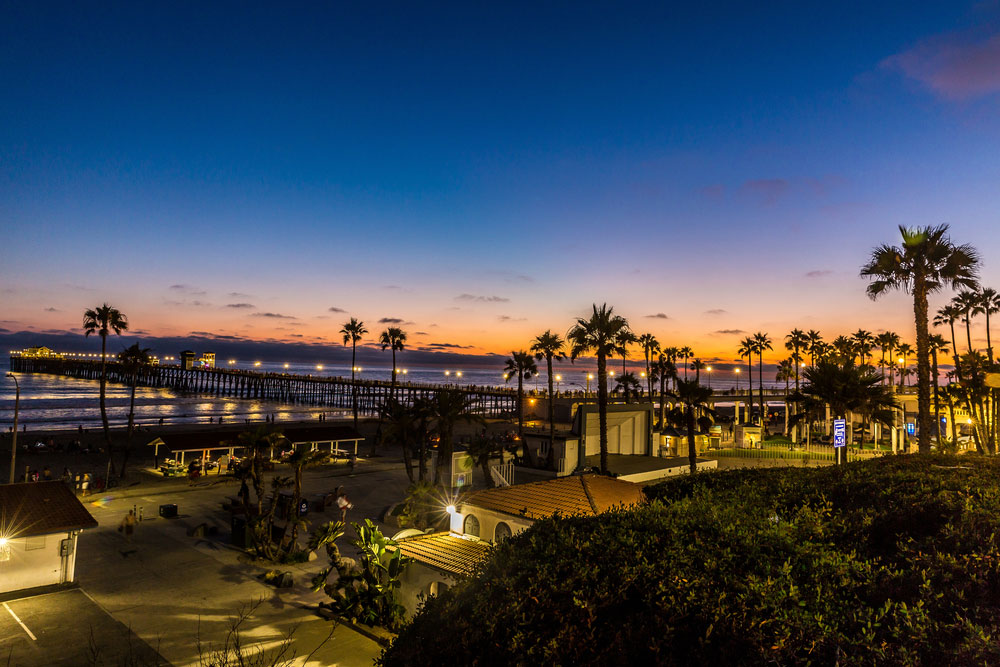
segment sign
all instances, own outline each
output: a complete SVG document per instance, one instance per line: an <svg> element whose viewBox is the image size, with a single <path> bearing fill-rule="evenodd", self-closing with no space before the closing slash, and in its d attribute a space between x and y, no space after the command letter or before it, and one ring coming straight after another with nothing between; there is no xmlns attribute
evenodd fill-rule
<svg viewBox="0 0 1000 667"><path fill-rule="evenodd" d="M905 425L905 430L908 436L915 436L915 422L907 422Z"/></svg>
<svg viewBox="0 0 1000 667"><path fill-rule="evenodd" d="M833 445L835 448L846 447L846 420L842 419L835 419L833 422Z"/></svg>

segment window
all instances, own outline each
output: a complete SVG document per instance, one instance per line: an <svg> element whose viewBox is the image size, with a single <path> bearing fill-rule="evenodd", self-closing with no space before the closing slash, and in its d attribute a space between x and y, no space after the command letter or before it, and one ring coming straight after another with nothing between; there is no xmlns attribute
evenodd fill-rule
<svg viewBox="0 0 1000 667"><path fill-rule="evenodd" d="M480 524L478 519L474 515L470 514L465 518L463 530L464 534L476 537L480 537Z"/></svg>
<svg viewBox="0 0 1000 667"><path fill-rule="evenodd" d="M429 595L434 596L439 595L448 589L448 586L445 582L435 581L430 584L429 589Z"/></svg>
<svg viewBox="0 0 1000 667"><path fill-rule="evenodd" d="M44 549L45 547L45 535L28 537L25 540L25 551Z"/></svg>
<svg viewBox="0 0 1000 667"><path fill-rule="evenodd" d="M496 543L511 537L512 532L508 524L504 522L499 522L496 526L495 530L494 541Z"/></svg>

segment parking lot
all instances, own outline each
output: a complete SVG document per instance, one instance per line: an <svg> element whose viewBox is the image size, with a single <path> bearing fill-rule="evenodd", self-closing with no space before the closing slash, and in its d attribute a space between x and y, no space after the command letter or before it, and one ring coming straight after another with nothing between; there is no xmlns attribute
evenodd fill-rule
<svg viewBox="0 0 1000 667"><path fill-rule="evenodd" d="M169 664L154 649L144 642L126 626L109 615L82 590L73 589L7 601L0 605L0 659L11 665L117 665L128 664L148 666Z"/></svg>

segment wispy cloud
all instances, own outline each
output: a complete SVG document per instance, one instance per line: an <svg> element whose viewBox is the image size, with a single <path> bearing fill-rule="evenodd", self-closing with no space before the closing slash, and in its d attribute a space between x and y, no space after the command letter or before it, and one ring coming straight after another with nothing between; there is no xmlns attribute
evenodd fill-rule
<svg viewBox="0 0 1000 667"><path fill-rule="evenodd" d="M498 315L498 320L502 322L517 321L526 321L527 318L517 318L507 315Z"/></svg>
<svg viewBox="0 0 1000 667"><path fill-rule="evenodd" d="M1000 34L994 27L990 33L980 28L972 31L955 32L938 35L918 43L911 48L884 59L879 65L884 69L897 72L919 83L941 98L949 100L967 100L1000 93Z"/></svg>
<svg viewBox="0 0 1000 667"><path fill-rule="evenodd" d="M61 312L60 310L54 307L48 307L44 309L45 312L49 312L54 313Z"/></svg>
<svg viewBox="0 0 1000 667"><path fill-rule="evenodd" d="M747 331L740 329L721 329L715 331L714 334L729 335L736 335L745 334Z"/></svg>
<svg viewBox="0 0 1000 667"><path fill-rule="evenodd" d="M405 321L401 318L393 317L384 317L380 319L379 318L378 323L383 324L401 324Z"/></svg>
<svg viewBox="0 0 1000 667"><path fill-rule="evenodd" d="M297 319L296 317L272 312L258 312L250 315L256 317L268 318L277 319Z"/></svg>
<svg viewBox="0 0 1000 667"><path fill-rule="evenodd" d="M231 292L227 294L227 296L234 299L247 299L252 298L252 295L247 294L239 292Z"/></svg>
<svg viewBox="0 0 1000 667"><path fill-rule="evenodd" d="M660 313L650 314L645 316L646 318L659 319L664 319L662 320L671 319L665 313L659 312Z"/></svg>
<svg viewBox="0 0 1000 667"><path fill-rule="evenodd" d="M441 343L433 342L423 344L423 347L427 349L473 349L475 346L467 345L462 345L450 343Z"/></svg>
<svg viewBox="0 0 1000 667"><path fill-rule="evenodd" d="M813 270L806 273L805 276L808 278L819 278L827 276L833 274L833 270Z"/></svg>
<svg viewBox="0 0 1000 667"><path fill-rule="evenodd" d="M743 183L742 190L760 198L761 203L765 205L772 205L777 203L787 192L789 188L789 183L787 180L774 178L775 179L761 179L749 180Z"/></svg>
<svg viewBox="0 0 1000 667"><path fill-rule="evenodd" d="M707 310L706 309L705 314L714 316L727 314L727 310L719 308Z"/></svg>
<svg viewBox="0 0 1000 667"><path fill-rule="evenodd" d="M333 306L332 306L328 308L328 312L339 313L346 313L347 311L341 308Z"/></svg>
<svg viewBox="0 0 1000 667"><path fill-rule="evenodd" d="M169 286L169 290L194 296L205 295L206 291L191 285L185 284L174 284Z"/></svg>
<svg viewBox="0 0 1000 667"><path fill-rule="evenodd" d="M508 298L497 296L493 296L475 295L467 293L464 293L454 298L457 301L482 302L487 303L505 303L511 300Z"/></svg>
<svg viewBox="0 0 1000 667"><path fill-rule="evenodd" d="M233 303L229 304L225 304L227 308L238 309L251 309L257 307L253 304L249 303Z"/></svg>

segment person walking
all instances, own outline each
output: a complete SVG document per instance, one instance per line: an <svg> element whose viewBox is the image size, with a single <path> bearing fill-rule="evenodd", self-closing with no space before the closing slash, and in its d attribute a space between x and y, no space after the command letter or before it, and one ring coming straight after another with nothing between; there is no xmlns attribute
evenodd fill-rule
<svg viewBox="0 0 1000 667"><path fill-rule="evenodd" d="M337 506L341 513L341 521L346 524L346 515L348 510L353 508L353 504L349 500L345 492L341 491L336 500Z"/></svg>
<svg viewBox="0 0 1000 667"><path fill-rule="evenodd" d="M82 480L81 484L82 496L86 498L89 494L89 492L91 481L91 477L90 473L85 473Z"/></svg>
<svg viewBox="0 0 1000 667"><path fill-rule="evenodd" d="M136 526L137 524L137 519L133 510L129 510L128 515L124 517L119 527L119 532L124 533L125 541L130 542Z"/></svg>

